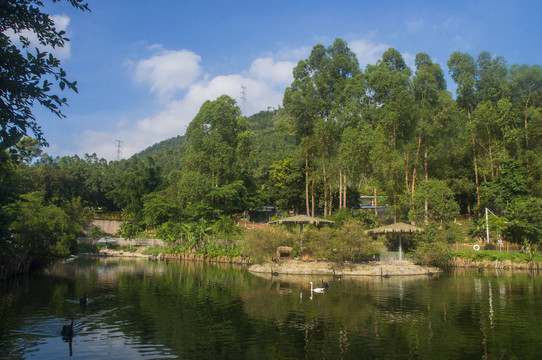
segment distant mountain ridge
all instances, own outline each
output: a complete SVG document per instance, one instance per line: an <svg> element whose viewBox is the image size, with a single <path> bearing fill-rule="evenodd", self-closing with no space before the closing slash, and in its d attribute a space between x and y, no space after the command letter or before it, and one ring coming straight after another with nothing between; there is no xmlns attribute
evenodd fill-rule
<svg viewBox="0 0 542 360"><path fill-rule="evenodd" d="M257 182L263 182L267 175L270 166L275 162L282 159L287 156L291 156L295 153L296 145L295 139L293 135L286 134L278 128L278 120L281 115L281 110L265 110L247 117L248 127L251 133L252 153L254 163L253 174ZM138 153L134 154L128 161L137 161L145 158L152 157L155 164L158 165L163 176L167 176L172 170L182 170L181 159L184 155L186 144L186 137L183 135L179 135L152 145Z"/></svg>

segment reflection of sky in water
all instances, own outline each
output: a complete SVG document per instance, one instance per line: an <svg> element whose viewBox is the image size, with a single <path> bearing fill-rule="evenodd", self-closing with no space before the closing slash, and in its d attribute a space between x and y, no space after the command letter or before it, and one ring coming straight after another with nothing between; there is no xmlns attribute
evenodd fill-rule
<svg viewBox="0 0 542 360"><path fill-rule="evenodd" d="M73 314L75 320L72 347L74 358L126 359L193 358L335 358L341 353L346 358L440 358L459 350L455 358L470 358L499 353L505 358L526 358L542 348L537 340L542 322L537 311L542 304L542 277L531 277L526 274L459 271L431 276L408 276L344 278L340 280L319 276L290 276L254 275L238 268L189 263L110 259L104 260L78 259L68 264L50 267L43 275L28 276L28 281L0 293L0 357L52 359L69 357L70 344L62 339L61 330ZM310 294L310 280L318 286L324 281L330 283L324 294ZM90 303L85 308L77 302L84 292L88 292ZM523 355L515 345L519 343L526 344Z"/></svg>
<svg viewBox="0 0 542 360"><path fill-rule="evenodd" d="M127 336L119 329L123 322L107 325L100 323L100 317L107 313L101 312L79 320L74 323L74 334L71 345L73 358L100 359L143 359L176 358L167 348L158 344L142 344L140 338ZM41 359L56 359L70 355L70 343L60 335L64 324L69 324L69 321L53 318L29 318L21 330L11 330L11 337L15 350L11 355L23 357L37 357Z"/></svg>

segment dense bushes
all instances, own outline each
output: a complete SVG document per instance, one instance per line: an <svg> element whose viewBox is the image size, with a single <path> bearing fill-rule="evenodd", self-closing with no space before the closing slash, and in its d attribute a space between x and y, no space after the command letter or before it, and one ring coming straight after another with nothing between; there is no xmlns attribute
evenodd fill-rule
<svg viewBox="0 0 542 360"><path fill-rule="evenodd" d="M452 258L452 253L447 244L441 241L437 241L439 242L423 243L419 245L414 253L414 260L416 264L427 266L432 266L442 268L450 265Z"/></svg>
<svg viewBox="0 0 542 360"><path fill-rule="evenodd" d="M340 228L323 227L319 229L315 228L310 228L303 233L303 240L304 252L308 255L313 257L324 258L334 261L362 261L371 258L376 254L377 250L371 237L365 234L365 229L359 221L347 220Z"/></svg>
<svg viewBox="0 0 542 360"><path fill-rule="evenodd" d="M243 247L243 255L250 257L254 263L258 263L263 261L270 260L276 256L277 247L282 246L291 246L297 254L300 246L299 237L294 235L278 231L272 228L266 228L264 229L255 229L245 232Z"/></svg>
<svg viewBox="0 0 542 360"><path fill-rule="evenodd" d="M25 195L18 201L11 205L14 213L18 215L12 226L14 247L18 253L25 253L34 258L46 258L52 256L65 256L76 251L76 238L83 235L83 231L91 222L92 214L90 210L82 205L80 199L74 199L62 202L58 205L46 202L42 192L34 192Z"/></svg>
<svg viewBox="0 0 542 360"><path fill-rule="evenodd" d="M495 250L487 250L479 251L469 250L467 251L456 251L452 253L453 256L465 259L471 259L474 261L497 261L495 260L504 261L510 261L514 263L527 263L531 261L542 262L542 255L539 253L533 253L532 251L510 252Z"/></svg>

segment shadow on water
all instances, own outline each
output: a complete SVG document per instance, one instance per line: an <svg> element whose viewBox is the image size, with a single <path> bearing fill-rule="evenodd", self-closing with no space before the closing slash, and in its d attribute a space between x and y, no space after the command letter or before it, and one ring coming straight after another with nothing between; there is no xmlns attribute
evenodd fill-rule
<svg viewBox="0 0 542 360"><path fill-rule="evenodd" d="M538 310L542 304L542 277L536 273L487 270L483 273L462 269L434 276L368 277L334 279L315 276L299 277L284 275L255 276L239 266L184 262L151 262L141 259L110 258L106 259L81 258L69 263L56 263L41 272L0 284L0 353L11 358L39 357L44 359L66 357L123 359L188 358L389 358L536 358L542 349L537 339L542 323ZM62 327L74 318L73 337L61 337ZM323 294L310 293L310 280L319 288L324 280L328 285ZM79 298L86 292L90 300L86 306L79 304Z"/></svg>

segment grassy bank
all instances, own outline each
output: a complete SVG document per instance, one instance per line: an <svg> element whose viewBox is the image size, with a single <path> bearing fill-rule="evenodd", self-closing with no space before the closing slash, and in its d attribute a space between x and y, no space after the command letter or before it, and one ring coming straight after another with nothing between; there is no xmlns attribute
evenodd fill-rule
<svg viewBox="0 0 542 360"><path fill-rule="evenodd" d="M535 262L542 262L542 255L539 253L532 253L519 251L517 252L510 252L495 250L482 250L478 251L472 250L467 250L465 251L456 251L452 252L452 256L464 259L470 259L474 261L510 261L514 263L528 263L532 261Z"/></svg>

